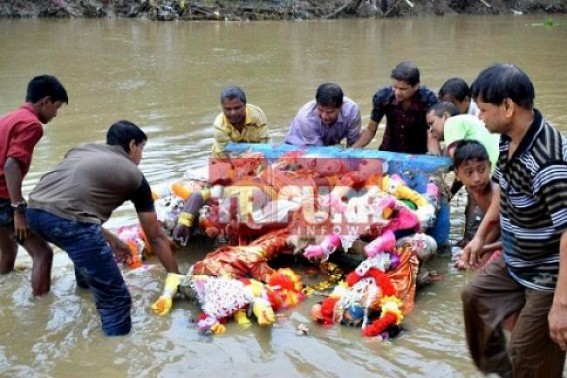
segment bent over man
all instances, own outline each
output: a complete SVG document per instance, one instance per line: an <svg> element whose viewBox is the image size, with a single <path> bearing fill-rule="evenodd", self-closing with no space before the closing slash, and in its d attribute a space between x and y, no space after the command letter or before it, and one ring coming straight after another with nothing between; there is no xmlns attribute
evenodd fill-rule
<svg viewBox="0 0 567 378"><path fill-rule="evenodd" d="M114 236L102 228L102 224L107 221L114 210L128 200L133 203L143 230L153 251L169 273L179 273L177 264L172 254L169 241L159 227L149 184L138 167L147 138L146 134L134 124L128 121L119 121L108 129L106 144L85 144L69 151L62 162L52 171L43 176L30 195L27 215L30 228L37 234L66 252L74 264L77 283L80 287L89 288L94 296L105 335L125 335L131 330L131 298L113 254L113 248L124 248Z"/></svg>
<svg viewBox="0 0 567 378"><path fill-rule="evenodd" d="M291 124L285 139L285 143L300 146L328 146L340 144L342 140L346 138L347 146L353 145L360 136L361 128L361 115L359 107L355 102L344 96L340 86L333 83L326 83L319 86L316 92L315 100L310 101L301 107Z"/></svg>

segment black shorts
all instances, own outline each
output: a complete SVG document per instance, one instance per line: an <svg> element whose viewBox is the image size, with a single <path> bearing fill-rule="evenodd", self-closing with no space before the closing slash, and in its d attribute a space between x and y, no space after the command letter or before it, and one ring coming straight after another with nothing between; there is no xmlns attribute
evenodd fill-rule
<svg viewBox="0 0 567 378"><path fill-rule="evenodd" d="M13 210L11 206L11 201L8 199L4 199L0 198L0 227L4 227L11 228L13 231Z"/></svg>
<svg viewBox="0 0 567 378"><path fill-rule="evenodd" d="M0 228L6 229L14 240L21 245L23 244L23 240L19 239L14 233L14 217L13 219L14 214L13 209L11 205L11 201L8 199L4 199L0 198Z"/></svg>

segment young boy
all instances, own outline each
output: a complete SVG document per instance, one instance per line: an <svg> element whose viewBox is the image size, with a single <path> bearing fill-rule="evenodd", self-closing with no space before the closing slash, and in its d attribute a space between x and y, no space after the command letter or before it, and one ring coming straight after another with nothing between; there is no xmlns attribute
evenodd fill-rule
<svg viewBox="0 0 567 378"><path fill-rule="evenodd" d="M492 197L492 185L497 185L491 182L491 162L487 151L483 144L476 140L461 140L456 146L453 156L453 162L456 175L466 188L473 201L479 206L483 216L489 208ZM492 254L488 252L495 250L499 243L495 243L500 235L500 230L496 227L492 231L488 238L484 250L487 252L481 263L481 265L487 262ZM458 269L465 269L465 262L460 259L455 264Z"/></svg>
<svg viewBox="0 0 567 378"><path fill-rule="evenodd" d="M454 104L459 110L460 114L468 114L477 117L479 112L478 108L472 97L470 88L466 82L460 78L451 78L445 82L439 90L438 95L439 101L448 101Z"/></svg>
<svg viewBox="0 0 567 378"><path fill-rule="evenodd" d="M493 168L498 158L499 150L499 135L490 133L485 127L484 123L476 117L468 114L460 114L456 106L450 102L439 102L428 111L426 118L429 128L429 134L428 147L430 151L436 154L441 154L441 148L440 142L445 142L445 153L453 158L454 151L458 142L462 140L477 140L485 147L488 153ZM463 238L456 244L462 248L474 236L478 223L474 220L477 218L478 206L469 194L465 211L465 226ZM460 180L455 180L451 188L451 196L455 195L463 185Z"/></svg>
<svg viewBox="0 0 567 378"><path fill-rule="evenodd" d="M56 116L63 103L68 103L68 96L66 90L56 77L49 75L35 76L28 84L25 104L18 109L0 118L0 274L6 274L13 271L18 249L17 243L22 245L32 258L33 262L31 283L34 295L39 296L48 292L50 285L50 276L53 254L52 250L46 242L29 232L25 214L27 205L22 192L22 183L30 167L35 146L43 135L43 125L48 123Z"/></svg>

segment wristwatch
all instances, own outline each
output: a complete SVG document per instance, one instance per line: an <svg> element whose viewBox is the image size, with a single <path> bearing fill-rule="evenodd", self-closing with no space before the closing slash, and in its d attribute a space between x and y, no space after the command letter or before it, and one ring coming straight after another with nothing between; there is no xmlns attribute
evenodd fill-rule
<svg viewBox="0 0 567 378"><path fill-rule="evenodd" d="M16 204L12 204L11 206L14 212L21 213L25 213L27 208L27 203L24 201L22 201Z"/></svg>

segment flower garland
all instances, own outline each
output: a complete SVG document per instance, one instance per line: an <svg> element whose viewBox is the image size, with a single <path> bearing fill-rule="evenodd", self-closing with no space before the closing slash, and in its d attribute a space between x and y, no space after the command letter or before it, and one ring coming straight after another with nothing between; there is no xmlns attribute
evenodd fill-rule
<svg viewBox="0 0 567 378"><path fill-rule="evenodd" d="M344 283L337 286L338 290L333 291L333 293L320 304L314 306L311 311L311 315L314 320L324 324L331 324L335 322L336 318L335 308L337 303L346 292L350 288L360 281L366 278L372 278L376 286L380 288L382 293L382 297L379 302L381 310L380 317L369 324L363 324L363 328L362 332L364 336L371 337L381 335L394 325L399 325L403 319L403 315L401 309L403 303L396 295L395 289L390 279L387 274L376 268L370 268L365 274L360 275L355 272L348 273Z"/></svg>
<svg viewBox="0 0 567 378"><path fill-rule="evenodd" d="M363 327L363 335L370 337L380 335L393 325L399 325L403 319L403 315L401 311L401 307L403 303L396 295L395 289L390 279L387 274L376 268L370 268L365 274L361 276L354 272L349 273L346 278L347 284L351 287L364 278L369 277L373 278L376 283L382 290L382 298L380 301L381 312L380 317L370 324Z"/></svg>

